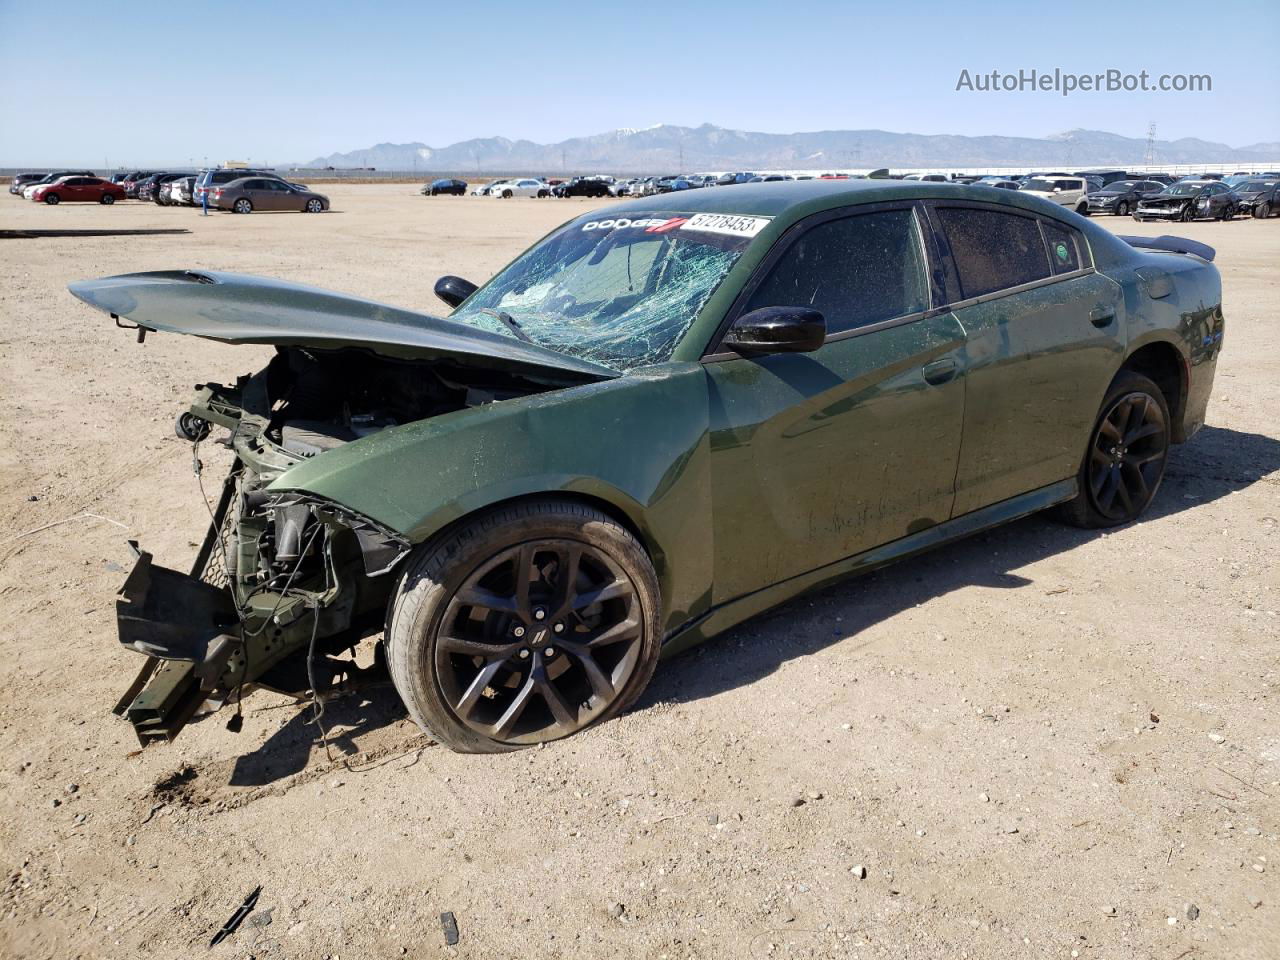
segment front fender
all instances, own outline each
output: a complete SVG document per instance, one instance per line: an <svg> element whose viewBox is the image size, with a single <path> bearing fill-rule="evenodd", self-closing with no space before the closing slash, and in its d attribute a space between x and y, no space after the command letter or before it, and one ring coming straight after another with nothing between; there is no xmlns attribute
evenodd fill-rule
<svg viewBox="0 0 1280 960"><path fill-rule="evenodd" d="M420 543L461 518L492 505L532 494L567 493L605 502L629 520L649 549L662 589L664 622L668 630L705 611L711 594L712 546L706 377L699 363L670 363L611 380L480 406L385 430L327 452L287 470L272 483L271 490L307 492L342 505Z"/></svg>

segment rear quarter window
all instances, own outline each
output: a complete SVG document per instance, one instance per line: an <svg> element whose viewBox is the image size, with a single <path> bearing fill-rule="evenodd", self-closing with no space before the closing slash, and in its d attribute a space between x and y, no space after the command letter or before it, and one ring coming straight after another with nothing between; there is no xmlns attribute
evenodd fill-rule
<svg viewBox="0 0 1280 960"><path fill-rule="evenodd" d="M1051 265L1055 274L1065 274L1081 269L1082 259L1080 239L1073 230L1049 221L1040 221L1043 231Z"/></svg>
<svg viewBox="0 0 1280 960"><path fill-rule="evenodd" d="M1038 221L1031 217L979 208L941 207L935 211L952 254L961 288L961 299L968 299L1051 277L1050 265Z"/></svg>

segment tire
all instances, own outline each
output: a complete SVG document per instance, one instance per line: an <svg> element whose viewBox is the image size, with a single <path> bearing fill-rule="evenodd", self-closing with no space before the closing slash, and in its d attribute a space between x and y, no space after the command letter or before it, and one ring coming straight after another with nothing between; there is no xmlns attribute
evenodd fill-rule
<svg viewBox="0 0 1280 960"><path fill-rule="evenodd" d="M1224 205L1221 215L1219 218L1223 223L1234 219L1235 210L1229 205Z"/></svg>
<svg viewBox="0 0 1280 960"><path fill-rule="evenodd" d="M232 208L234 213L241 214L250 214L253 210L253 205L251 201L242 197L235 201Z"/></svg>
<svg viewBox="0 0 1280 960"><path fill-rule="evenodd" d="M508 199L512 198L513 194L511 190L503 190L501 196L504 199Z"/></svg>
<svg viewBox="0 0 1280 960"><path fill-rule="evenodd" d="M1178 219L1182 222L1190 222L1195 219L1193 207L1189 204L1184 207Z"/></svg>
<svg viewBox="0 0 1280 960"><path fill-rule="evenodd" d="M1119 201L1115 210L1115 214L1122 217L1127 215L1129 212L1129 207L1127 201Z"/></svg>
<svg viewBox="0 0 1280 960"><path fill-rule="evenodd" d="M600 511L573 501L549 498L524 501L488 511L420 547L406 568L389 606L386 646L392 680L413 719L432 738L458 752L497 753L562 738L618 715L633 703L652 677L659 653L659 587L647 552L628 530ZM558 576L575 550L579 556L572 591L566 591ZM514 573L527 570L523 598ZM605 644L588 646L606 634L617 635ZM555 607L563 604L570 614L560 619ZM611 595L593 602L606 589Z"/></svg>
<svg viewBox="0 0 1280 960"><path fill-rule="evenodd" d="M1264 202L1255 207L1253 211L1253 215L1255 218L1264 219L1269 218L1271 210L1269 203Z"/></svg>
<svg viewBox="0 0 1280 960"><path fill-rule="evenodd" d="M1108 390L1089 440L1077 477L1078 493L1076 498L1061 507L1062 518L1075 526L1092 529L1123 525L1136 520L1154 499L1164 474L1171 437L1171 419L1167 400L1158 386L1148 377L1123 369L1116 376Z"/></svg>
<svg viewBox="0 0 1280 960"><path fill-rule="evenodd" d="M100 198L100 203L103 205L112 205L115 201L114 195L110 194L103 194Z"/></svg>
<svg viewBox="0 0 1280 960"><path fill-rule="evenodd" d="M315 213L323 212L323 202L317 198L313 198L307 201L304 212Z"/></svg>
<svg viewBox="0 0 1280 960"><path fill-rule="evenodd" d="M44 201L47 205L57 205L60 201L60 197L54 193L50 193L45 196Z"/></svg>
<svg viewBox="0 0 1280 960"><path fill-rule="evenodd" d="M1143 222L1141 217L1137 213L1133 213L1132 219L1136 222Z"/></svg>
<svg viewBox="0 0 1280 960"><path fill-rule="evenodd" d="M549 194L547 190L539 190L537 194L537 198L541 199L542 198L547 198Z"/></svg>
<svg viewBox="0 0 1280 960"><path fill-rule="evenodd" d="M1075 208L1075 211L1079 214L1086 217L1090 215L1087 203L1082 203Z"/></svg>

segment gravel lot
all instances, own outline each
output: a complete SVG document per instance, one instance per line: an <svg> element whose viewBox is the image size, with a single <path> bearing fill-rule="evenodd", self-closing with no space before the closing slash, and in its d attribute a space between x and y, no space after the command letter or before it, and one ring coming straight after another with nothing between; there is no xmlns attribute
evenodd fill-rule
<svg viewBox="0 0 1280 960"><path fill-rule="evenodd" d="M134 536L168 566L188 564L207 519L192 475L190 449L170 427L194 382L229 379L262 365L267 352L159 334L141 345L66 293L68 281L128 271L196 267L268 274L436 312L431 283L444 272L481 280L554 225L602 202L423 198L407 185L334 186L332 214L211 215L144 204L45 207L0 196L0 228L189 227L186 236L0 240L0 649L7 680L0 694L0 847L7 876L0 911L0 956L56 958L195 955L253 887L263 886L256 914L210 956L273 958L922 958L1277 958L1280 954L1280 486L1280 222L1105 225L1126 233L1180 233L1218 247L1228 329L1206 429L1174 453L1160 498L1144 522L1100 536L1035 517L787 605L662 666L649 692L629 716L561 744L504 757L459 756L425 743L386 687L330 704L335 762L315 744L306 709L264 693L251 698L238 736L219 715L144 753L111 707L141 661L116 643L112 600L130 560L124 540ZM439 914L455 914L461 942L447 947Z"/></svg>

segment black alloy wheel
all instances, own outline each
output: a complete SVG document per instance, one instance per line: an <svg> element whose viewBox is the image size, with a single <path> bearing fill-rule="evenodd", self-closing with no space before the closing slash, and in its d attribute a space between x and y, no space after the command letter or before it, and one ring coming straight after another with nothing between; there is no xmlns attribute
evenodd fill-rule
<svg viewBox="0 0 1280 960"><path fill-rule="evenodd" d="M1119 216L1126 216L1129 211L1129 206L1127 202L1122 200L1116 205L1115 214Z"/></svg>
<svg viewBox="0 0 1280 960"><path fill-rule="evenodd" d="M1094 428L1078 478L1078 497L1064 506L1065 519L1076 525L1089 528L1116 526L1133 521L1145 510L1155 496L1164 475L1171 438L1171 419L1166 399L1158 386L1147 377L1128 371L1122 371L1113 382Z"/></svg>
<svg viewBox="0 0 1280 960"><path fill-rule="evenodd" d="M1195 219L1193 205L1189 203L1184 206L1179 219L1183 222L1189 222Z"/></svg>
<svg viewBox="0 0 1280 960"><path fill-rule="evenodd" d="M1256 218L1264 219L1270 217L1270 204L1263 202L1254 208L1253 215Z"/></svg>
<svg viewBox="0 0 1280 960"><path fill-rule="evenodd" d="M501 552L473 573L455 594L439 626L435 645L436 667L445 700L461 722L479 734L505 743L529 744L568 736L588 725L607 708L638 665L643 628L635 585L614 561L579 541L548 540L524 543Z"/></svg>
<svg viewBox="0 0 1280 960"><path fill-rule="evenodd" d="M636 538L613 519L584 504L551 499L522 502L492 510L419 549L417 558L408 564L391 604L386 635L387 657L394 684L416 722L431 736L457 751L501 752L564 738L621 712L635 700L653 674L660 646L658 584L652 563Z"/></svg>

